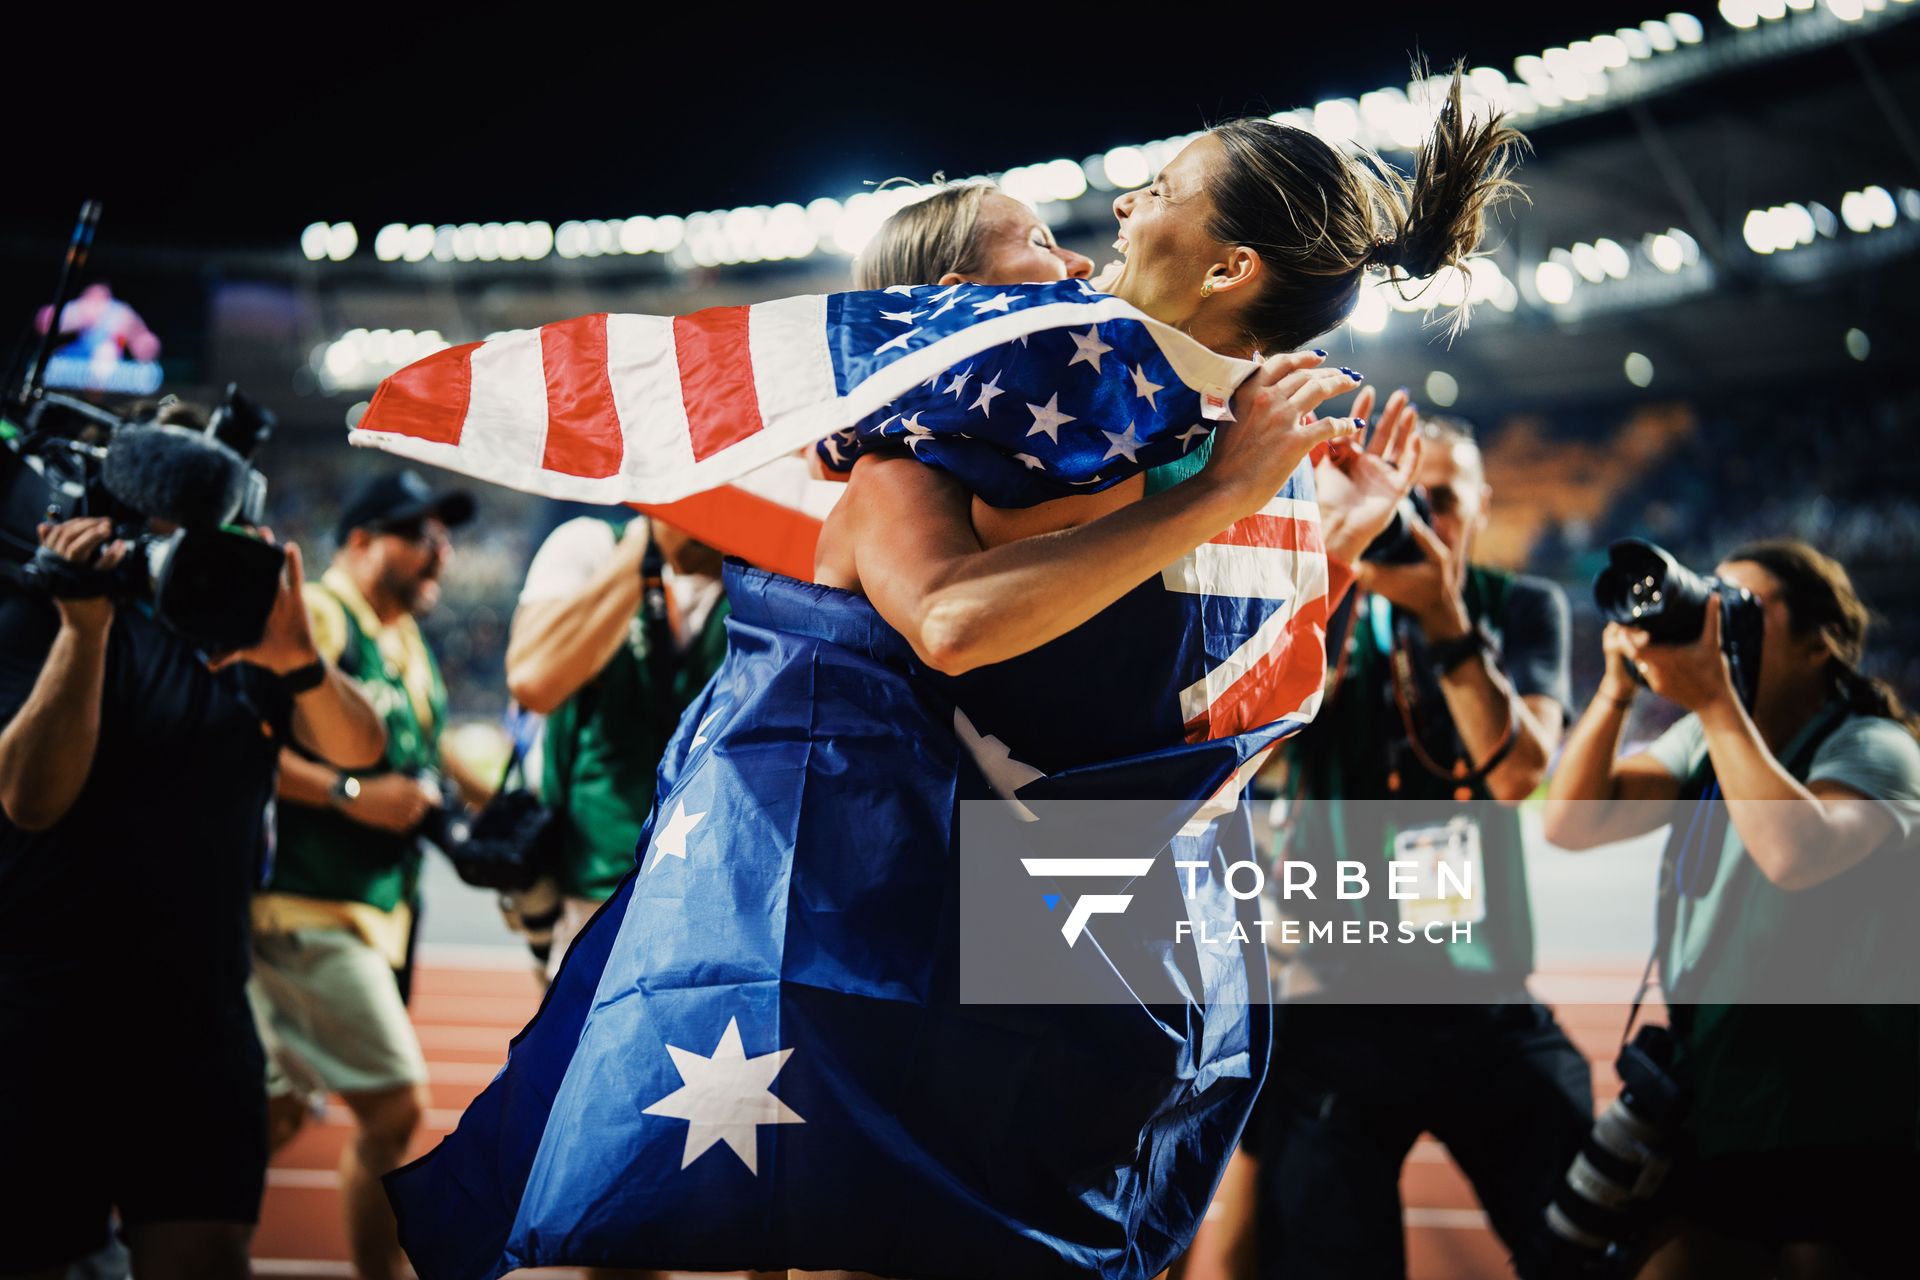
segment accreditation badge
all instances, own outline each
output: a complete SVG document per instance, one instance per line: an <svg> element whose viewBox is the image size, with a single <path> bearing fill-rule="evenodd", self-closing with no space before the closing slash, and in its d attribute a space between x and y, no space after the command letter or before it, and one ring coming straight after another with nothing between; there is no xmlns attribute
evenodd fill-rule
<svg viewBox="0 0 1920 1280"><path fill-rule="evenodd" d="M1397 862L1412 864L1415 871L1414 898L1398 900L1399 920L1418 929L1431 924L1478 923L1486 919L1486 885L1480 825L1473 817L1461 814L1442 824L1411 827L1394 836L1392 858ZM1444 879L1441 872L1443 864L1447 868Z"/></svg>

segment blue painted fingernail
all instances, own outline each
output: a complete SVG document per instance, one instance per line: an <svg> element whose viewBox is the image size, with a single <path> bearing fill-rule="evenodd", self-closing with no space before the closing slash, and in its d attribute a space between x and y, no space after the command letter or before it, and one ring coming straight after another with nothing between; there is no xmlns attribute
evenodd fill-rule
<svg viewBox="0 0 1920 1280"><path fill-rule="evenodd" d="M1368 425L1366 418L1357 417L1353 420L1355 429L1360 430L1364 430Z"/></svg>
<svg viewBox="0 0 1920 1280"><path fill-rule="evenodd" d="M1313 349L1312 354L1318 357L1325 358L1328 354L1325 350L1317 349Z"/></svg>

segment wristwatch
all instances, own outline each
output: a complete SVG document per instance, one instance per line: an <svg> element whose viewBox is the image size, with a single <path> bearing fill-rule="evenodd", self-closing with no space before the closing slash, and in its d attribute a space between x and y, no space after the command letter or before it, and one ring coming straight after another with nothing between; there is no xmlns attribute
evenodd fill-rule
<svg viewBox="0 0 1920 1280"><path fill-rule="evenodd" d="M289 693L297 695L318 687L326 681L326 662L322 659L317 659L313 662L282 674L283 685Z"/></svg>
<svg viewBox="0 0 1920 1280"><path fill-rule="evenodd" d="M1428 644L1427 655L1432 670L1437 678L1443 679L1468 660L1484 654L1497 663L1501 649L1483 621L1476 621L1472 628L1461 636Z"/></svg>
<svg viewBox="0 0 1920 1280"><path fill-rule="evenodd" d="M358 798L361 792L361 784L357 777L349 773L342 773L336 779L329 790L329 804L335 808L344 808Z"/></svg>

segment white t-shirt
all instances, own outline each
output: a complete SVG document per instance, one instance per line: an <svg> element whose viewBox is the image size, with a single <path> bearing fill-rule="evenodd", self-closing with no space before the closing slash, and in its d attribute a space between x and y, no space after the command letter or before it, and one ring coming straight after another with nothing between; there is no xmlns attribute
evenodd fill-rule
<svg viewBox="0 0 1920 1280"><path fill-rule="evenodd" d="M532 560L519 600L521 604L572 597L586 587L614 555L620 538L611 524L597 517L585 516L565 521L548 536ZM676 646L684 650L700 633L710 613L722 594L722 581L709 575L676 573L669 564L661 575L674 605Z"/></svg>

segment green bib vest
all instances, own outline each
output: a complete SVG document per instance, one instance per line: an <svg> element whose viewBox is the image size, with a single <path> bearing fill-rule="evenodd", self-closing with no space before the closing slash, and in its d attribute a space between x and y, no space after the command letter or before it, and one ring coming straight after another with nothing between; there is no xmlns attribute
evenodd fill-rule
<svg viewBox="0 0 1920 1280"><path fill-rule="evenodd" d="M388 832L354 821L336 810L284 803L278 806L278 842L268 891L334 901L359 901L387 911L414 899L422 859L413 835ZM427 654L431 674L430 723L422 724L401 672L387 661L374 638L362 628L354 610L340 600L347 627L346 644L338 663L342 672L357 681L383 719L387 736L385 770L416 776L437 772L439 765L438 737L446 718L446 689L436 662Z"/></svg>
<svg viewBox="0 0 1920 1280"><path fill-rule="evenodd" d="M1334 697L1322 706L1313 723L1286 742L1292 819L1284 854L1315 865L1321 902L1293 902L1312 918L1378 920L1396 926L1398 904L1385 896L1386 863L1394 859L1395 836L1414 827L1441 826L1465 811L1479 826L1485 918L1473 924L1471 939L1437 944L1338 945L1309 947L1315 971L1328 986L1337 986L1343 966L1364 965L1370 979L1405 968L1410 983L1461 980L1503 987L1522 982L1533 968L1534 940L1525 869L1522 827L1517 807L1495 804L1482 783L1471 785L1471 804L1456 802L1454 780L1433 775L1403 746L1404 726L1394 700L1391 669L1394 623L1389 602L1374 596L1347 632L1346 669ZM1470 618L1501 635L1512 575L1491 568L1469 565L1462 595ZM1330 902L1337 860L1365 862L1372 891L1366 898ZM1422 739L1430 757L1443 766L1451 766L1458 743L1435 726L1452 724L1437 704ZM1443 951L1447 970L1436 969L1435 949ZM1424 685L1421 696L1438 700L1438 692Z"/></svg>
<svg viewBox="0 0 1920 1280"><path fill-rule="evenodd" d="M606 899L633 865L640 830L653 805L656 769L680 714L702 690L726 654L728 604L723 596L713 607L689 648L668 667L651 664L644 615L636 611L623 642L602 671L550 715L545 728L541 797L563 820L562 862L556 878L565 894L599 900Z"/></svg>

